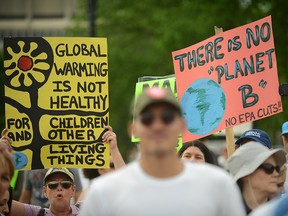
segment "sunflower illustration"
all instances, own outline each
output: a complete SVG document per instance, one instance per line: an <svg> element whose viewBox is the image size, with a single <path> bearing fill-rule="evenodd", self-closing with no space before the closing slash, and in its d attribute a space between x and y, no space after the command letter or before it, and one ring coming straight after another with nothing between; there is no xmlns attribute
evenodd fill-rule
<svg viewBox="0 0 288 216"><path fill-rule="evenodd" d="M22 90L28 89L32 86L42 86L46 81L50 73L52 64L51 59L51 53L53 53L48 51L50 50L52 51L49 45L50 49L46 49L42 46L40 46L44 44L36 41L28 40L23 40L14 41L14 44L8 44L6 48L6 57L4 61L4 66L6 70L5 74L9 81L7 84L12 88Z"/></svg>

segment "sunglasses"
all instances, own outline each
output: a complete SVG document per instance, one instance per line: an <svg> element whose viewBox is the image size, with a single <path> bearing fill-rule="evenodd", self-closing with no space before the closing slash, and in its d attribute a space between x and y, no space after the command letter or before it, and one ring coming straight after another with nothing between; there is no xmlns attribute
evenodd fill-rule
<svg viewBox="0 0 288 216"><path fill-rule="evenodd" d="M257 168L260 169L262 169L265 173L269 175L273 173L274 171L275 169L276 171L276 172L280 173L280 166L276 165L277 166L272 166L274 165L267 163L265 163L261 165Z"/></svg>
<svg viewBox="0 0 288 216"><path fill-rule="evenodd" d="M49 188L49 189L53 190L58 188L59 184L60 184L62 188L67 189L69 189L73 184L72 182L68 181L56 182L58 181L51 181L53 182L48 182L47 184Z"/></svg>
<svg viewBox="0 0 288 216"><path fill-rule="evenodd" d="M159 116L163 124L168 125L172 123L175 119L176 114L175 111L163 111ZM154 122L156 118L156 116L149 112L145 112L140 115L140 120L143 125L147 126L147 127L152 125Z"/></svg>

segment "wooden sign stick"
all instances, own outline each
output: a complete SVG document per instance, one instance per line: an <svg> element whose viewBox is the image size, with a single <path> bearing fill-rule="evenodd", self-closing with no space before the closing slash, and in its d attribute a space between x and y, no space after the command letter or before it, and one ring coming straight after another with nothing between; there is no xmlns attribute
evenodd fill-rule
<svg viewBox="0 0 288 216"><path fill-rule="evenodd" d="M226 128L225 130L226 140L226 144L228 155L229 158L233 153L235 151L234 136L234 132L233 127L229 127L231 128ZM223 32L223 28L219 28L216 26L214 26L215 34L216 35Z"/></svg>

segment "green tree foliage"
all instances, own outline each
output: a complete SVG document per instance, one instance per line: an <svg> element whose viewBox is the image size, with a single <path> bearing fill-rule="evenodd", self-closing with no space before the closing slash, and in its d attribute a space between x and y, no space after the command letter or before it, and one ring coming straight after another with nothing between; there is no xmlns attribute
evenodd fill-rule
<svg viewBox="0 0 288 216"><path fill-rule="evenodd" d="M288 42L288 21L285 15L288 7L288 2L279 0L271 1L267 0L263 1L259 0L254 0L244 8L243 12L245 20L255 20L268 15L272 16L273 31L276 54L277 59L278 75L280 84L287 83L288 79L288 75L287 73L288 69L287 60L286 60L288 52L286 45ZM255 122L254 126L266 130L272 138L272 142L276 144L282 145L280 138L281 127L282 123L288 120L288 114L287 110L288 106L288 97L282 97L283 111L282 113ZM269 95L266 96L269 97Z"/></svg>
<svg viewBox="0 0 288 216"><path fill-rule="evenodd" d="M199 42L214 35L214 26L222 27L224 31L255 21L268 15L272 15L273 28L277 59L279 79L280 83L284 83L288 81L286 58L288 53L287 45L288 39L288 22L287 15L288 1L278 0L240 0L236 1L226 0L176 0L149 0L141 1L127 0L123 1L115 0L96 0L96 37L108 37L109 80L110 104L110 123L117 134L121 152L126 158L130 149L135 145L131 143L128 133L128 124L130 117L130 107L138 77L150 75L159 76L173 74L172 52ZM283 113L254 122L254 127L266 130L274 142L279 141L279 133L281 124L288 119L287 104L288 100L283 97ZM88 21L89 17L87 5L87 0L79 0L79 10L74 22L74 26L67 31L67 36L89 36ZM5 112L1 111L1 120Z"/></svg>
<svg viewBox="0 0 288 216"><path fill-rule="evenodd" d="M128 134L127 127L131 102L135 91L135 87L138 77L150 75L159 76L173 74L172 51L194 44L214 35L214 24L227 29L239 26L239 22L222 11L235 11L233 14L239 13L239 6L238 2L223 0L219 3L214 1L187 1L189 0L175 1L171 0L159 1L148 0L144 1L108 1L98 0L96 11L97 20L96 25L97 36L108 38L110 101L110 106L111 110L110 114L111 124L117 133L119 143L122 153L125 155L134 144L131 144Z"/></svg>
<svg viewBox="0 0 288 216"><path fill-rule="evenodd" d="M224 0L215 1L211 0L202 1L198 0L182 0L178 1L172 0L162 0L156 1L152 0L140 1L128 0L124 1L110 0L112 1L98 0L97 3L96 14L97 18L96 27L97 36L108 38L110 101L110 114L111 124L118 135L118 139L121 150L125 155L132 146L127 133L127 125L129 117L130 104L134 94L135 85L138 77L150 75L159 76L173 74L173 65L171 52L191 45L206 39L214 35L214 26L222 27L225 31L248 23L264 17L268 15L272 15L272 20L278 67L279 79L280 83L285 83L288 77L286 74L287 69L286 58L288 50L286 46L288 39L286 11L288 7L288 2L279 0L272 1L268 0L240 0L236 1ZM287 99L283 97L283 106L284 112L280 114L254 122L254 127L266 130L270 135L274 142L279 142L279 133L281 125L287 119L288 113L284 111L287 109Z"/></svg>

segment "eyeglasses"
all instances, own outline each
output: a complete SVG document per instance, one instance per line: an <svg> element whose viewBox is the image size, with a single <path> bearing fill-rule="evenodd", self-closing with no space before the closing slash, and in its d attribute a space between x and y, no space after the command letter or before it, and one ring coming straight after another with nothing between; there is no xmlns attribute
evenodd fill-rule
<svg viewBox="0 0 288 216"><path fill-rule="evenodd" d="M159 116L163 124L167 125L171 124L174 120L176 115L175 111L165 111L161 113L160 116ZM154 122L156 118L156 116L149 112L145 112L140 115L140 117L141 123L146 126L151 126Z"/></svg>
<svg viewBox="0 0 288 216"><path fill-rule="evenodd" d="M274 165L267 163L263 163L265 164L261 164L258 168L258 169L262 169L265 173L269 175L273 173L275 169L279 174L280 170L280 166L276 165L277 166L272 166Z"/></svg>
<svg viewBox="0 0 288 216"><path fill-rule="evenodd" d="M52 182L48 182L47 184L49 188L49 189L53 190L58 188L59 184L60 184L62 188L67 189L69 189L73 184L72 182L68 181L56 182L58 181L50 181Z"/></svg>

